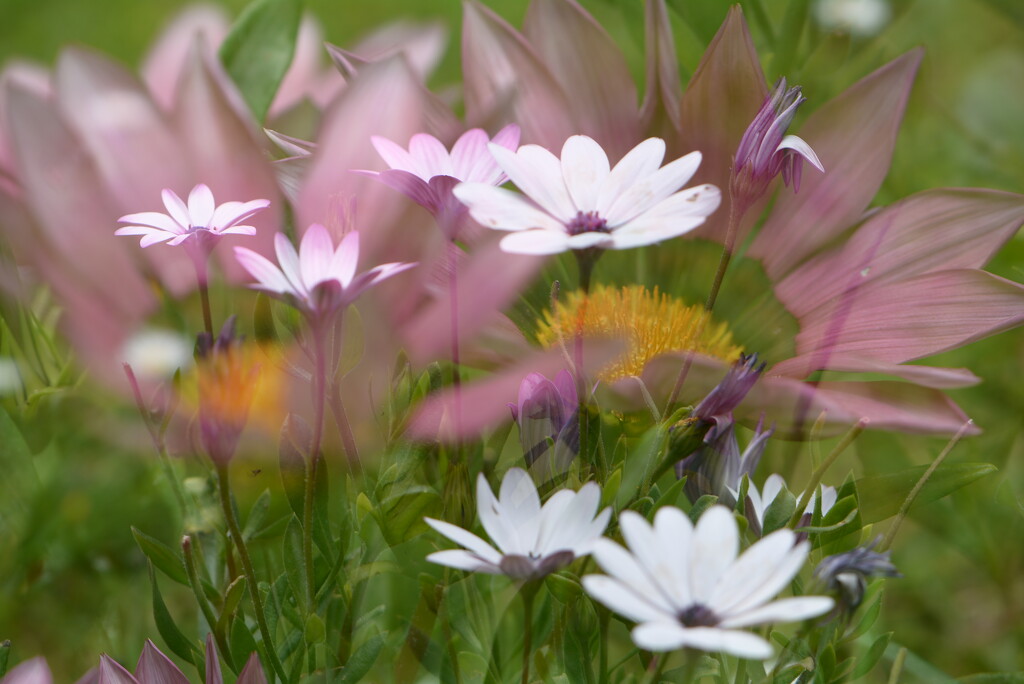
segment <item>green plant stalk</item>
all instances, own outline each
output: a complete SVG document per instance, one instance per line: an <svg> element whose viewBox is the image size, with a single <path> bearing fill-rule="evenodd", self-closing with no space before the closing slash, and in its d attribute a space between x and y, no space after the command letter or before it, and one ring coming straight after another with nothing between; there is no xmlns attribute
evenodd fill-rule
<svg viewBox="0 0 1024 684"><path fill-rule="evenodd" d="M813 472L811 478L800 499L787 526L793 528L797 525L811 499L814 495L826 472L845 450L859 435L866 428L868 421L862 418L851 428L831 452Z"/></svg>
<svg viewBox="0 0 1024 684"><path fill-rule="evenodd" d="M524 611L524 631L521 684L529 684L530 666L533 647L533 608L534 600L538 586L535 581L528 580L520 590Z"/></svg>
<svg viewBox="0 0 1024 684"><path fill-rule="evenodd" d="M326 394L326 328L322 323L312 322L311 327L314 348L313 353L314 366L313 385L313 396L314 418L312 443L310 453L307 458L303 512L303 559L307 588L307 617L315 611L315 601L316 591L313 558L313 519L317 472L319 464L325 414Z"/></svg>
<svg viewBox="0 0 1024 684"><path fill-rule="evenodd" d="M229 476L226 464L216 464L221 503L230 534L233 539L241 561L257 622L264 642L264 646L274 672L281 682L288 682L283 666L278 656L268 625L262 600L259 595L258 583L249 553L231 503Z"/></svg>
<svg viewBox="0 0 1024 684"><path fill-rule="evenodd" d="M963 436L967 429L974 424L972 420L968 419L922 475L902 504L892 524L879 547L879 551L883 552L889 549L898 531L910 508L922 489L930 478Z"/></svg>
<svg viewBox="0 0 1024 684"><path fill-rule="evenodd" d="M608 662L608 633L611 614L609 610L601 606L598 610L599 634L599 665L598 684L608 684L609 679Z"/></svg>
<svg viewBox="0 0 1024 684"><path fill-rule="evenodd" d="M192 546L192 538L185 534L181 544L185 562L186 573L192 590L199 608L213 633L217 646L222 658L226 661L233 672L239 672L233 660L224 632L216 627L219 623L204 593L196 566L196 561Z"/></svg>
<svg viewBox="0 0 1024 684"><path fill-rule="evenodd" d="M907 648L901 648L896 655L888 680L888 684L898 684L907 654Z"/></svg>

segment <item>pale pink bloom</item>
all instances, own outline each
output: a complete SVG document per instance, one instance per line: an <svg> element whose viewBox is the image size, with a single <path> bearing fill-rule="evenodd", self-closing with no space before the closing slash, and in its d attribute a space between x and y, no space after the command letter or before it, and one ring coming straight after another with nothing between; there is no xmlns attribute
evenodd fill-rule
<svg viewBox="0 0 1024 684"><path fill-rule="evenodd" d="M488 146L501 168L526 196L482 183L462 183L454 189L455 196L469 207L471 216L483 226L512 232L501 241L503 251L525 254L549 254L593 248L624 249L652 244L684 234L700 225L720 204L719 189L706 185L680 190L700 165L701 153L693 152L662 167L666 143L657 137L645 140L628 153L612 168L603 148L589 136L577 135L565 140L560 159L538 145L527 145L514 152L493 144Z"/></svg>
<svg viewBox="0 0 1024 684"><path fill-rule="evenodd" d="M371 141L377 152L390 168L381 172L363 171L402 193L432 213L449 240L457 237L466 208L452 195L452 190L460 181L499 185L508 179L487 147L489 143L513 150L519 145L520 129L513 123L501 129L491 140L483 129L475 128L463 133L449 151L439 139L427 133L418 133L411 138L407 149L384 137L372 136Z"/></svg>
<svg viewBox="0 0 1024 684"><path fill-rule="evenodd" d="M390 263L356 274L359 251L359 234L356 230L346 234L336 249L326 228L320 224L313 224L307 229L297 252L288 238L280 232L275 237L275 245L279 266L252 250L236 246L235 251L238 262L259 282L252 287L268 292L288 301L304 312L316 316L325 316L338 311L352 302L365 290L384 280L413 267L414 263Z"/></svg>
<svg viewBox="0 0 1024 684"><path fill-rule="evenodd" d="M258 199L245 202L231 201L216 206L213 194L205 183L194 186L189 195L187 204L171 189L162 190L162 197L167 213L147 212L129 214L117 219L122 223L131 224L115 230L115 235L124 236L142 235L140 246L144 248L162 242L176 247L190 238L200 242L214 240L226 234L255 235L257 230L252 226L239 224L270 204L270 200Z"/></svg>
<svg viewBox="0 0 1024 684"><path fill-rule="evenodd" d="M600 488L596 483L588 482L578 492L559 490L542 506L535 486L527 471L513 467L504 477L497 499L482 473L477 480L477 503L480 522L497 549L473 533L452 524L429 518L424 519L430 526L453 541L462 545L466 549L438 551L427 556L428 561L464 570L507 575L516 579L535 579L560 569L579 557L589 554L607 526L611 515L610 506L599 512Z"/></svg>
<svg viewBox="0 0 1024 684"><path fill-rule="evenodd" d="M174 663L148 639L136 665L134 675L112 658L106 655L101 656L96 680L98 684L161 684L169 682L183 683L189 680ZM221 684L223 680L219 659L212 635L207 635L205 653L206 657L205 680L206 684ZM237 684L266 684L266 677L256 653L252 653L238 676Z"/></svg>
<svg viewBox="0 0 1024 684"><path fill-rule="evenodd" d="M0 680L0 684L53 684L52 674L44 657L36 657L21 663L12 669Z"/></svg>
<svg viewBox="0 0 1024 684"><path fill-rule="evenodd" d="M791 583L806 561L811 546L805 541L797 543L794 531L785 529L774 532L739 554L739 532L733 513L724 506L714 506L703 514L695 527L681 510L667 505L659 510L652 525L636 512L626 510L618 520L629 551L605 538L596 543L592 554L607 576L589 574L582 579L586 592L610 609L639 624L632 631L633 641L641 648L653 651L670 651L686 647L756 659L768 659L774 652L767 640L742 628L772 623L798 621L824 614L835 604L829 597L803 596L770 600Z"/></svg>

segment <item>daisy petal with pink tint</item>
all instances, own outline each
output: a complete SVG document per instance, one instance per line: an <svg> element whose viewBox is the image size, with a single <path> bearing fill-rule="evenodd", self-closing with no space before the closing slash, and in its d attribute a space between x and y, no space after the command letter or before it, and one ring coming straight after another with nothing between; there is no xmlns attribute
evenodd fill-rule
<svg viewBox="0 0 1024 684"><path fill-rule="evenodd" d="M453 194L468 207L472 218L488 228L515 232L502 240L501 246L507 252L531 254L553 254L569 250L622 249L651 244L684 234L700 225L720 205L720 191L709 185L680 190L696 171L702 158L697 151L662 166L666 148L663 140L654 137L637 145L612 168L604 149L590 137L579 135L570 137L563 146L560 159L538 145L527 145L514 152L492 143L489 148L499 166L525 195L521 195L480 183L461 183Z"/></svg>
<svg viewBox="0 0 1024 684"><path fill-rule="evenodd" d="M326 228L320 224L312 224L306 232L297 251L285 235L280 233L275 236L275 245L279 266L254 251L243 247L235 247L237 261L259 282L252 287L266 291L289 302L308 315L317 318L328 316L339 311L352 302L366 289L390 277L413 267L415 263L391 263L378 266L356 275L359 250L359 234L356 230L348 233L336 248Z"/></svg>
<svg viewBox="0 0 1024 684"><path fill-rule="evenodd" d="M239 224L270 204L269 200L259 199L246 202L231 201L217 206L211 190L204 183L194 186L189 195L187 204L170 189L163 189L162 197L167 213L153 212L132 213L121 217L118 222L129 224L115 231L115 236L134 235L142 236L140 244L143 248L163 242L176 246L195 236L197 240L229 234L255 235L255 227ZM206 238L198 237L205 234Z"/></svg>

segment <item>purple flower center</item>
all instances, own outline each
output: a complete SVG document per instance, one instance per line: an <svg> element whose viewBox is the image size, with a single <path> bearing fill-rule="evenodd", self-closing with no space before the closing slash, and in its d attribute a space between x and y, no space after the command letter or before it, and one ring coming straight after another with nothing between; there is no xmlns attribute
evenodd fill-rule
<svg viewBox="0 0 1024 684"><path fill-rule="evenodd" d="M571 237L573 236L589 232L594 232L609 233L610 231L607 226L607 220L603 218L595 211L584 212L578 211L576 217L567 224L567 231Z"/></svg>
<svg viewBox="0 0 1024 684"><path fill-rule="evenodd" d="M720 621L713 611L703 604L694 604L679 613L677 617L684 626L689 627L709 627L717 625Z"/></svg>

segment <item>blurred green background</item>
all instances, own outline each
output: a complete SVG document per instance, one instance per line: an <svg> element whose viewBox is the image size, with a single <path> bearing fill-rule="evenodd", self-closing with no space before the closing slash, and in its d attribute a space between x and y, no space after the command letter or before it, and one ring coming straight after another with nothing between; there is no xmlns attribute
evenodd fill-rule
<svg viewBox="0 0 1024 684"><path fill-rule="evenodd" d="M112 415L107 400L87 392L67 392L27 410L9 398L3 405L14 421L0 421L0 638L14 641L13 661L46 653L59 681L72 681L106 651L126 663L133 662L146 636L154 636L144 558L136 549L127 526L134 525L174 546L177 527L166 482L148 456L110 446L110 432L132 423L132 408ZM888 584L883 622L912 653L904 681L943 681L930 666L960 678L977 672L1024 670L1024 388L1024 332L1017 330L933 359L935 365L971 368L984 382L951 394L986 432L957 446L950 460L995 463L1000 472L944 500L917 509L896 540L894 559L906 577ZM797 48L790 81L804 86L808 113L863 75L918 44L928 52L913 93L891 171L877 201L885 203L930 186L977 186L1024 192L1024 5L1017 0L901 0L890 3L892 18L880 36L855 38L827 31L810 21ZM162 25L186 4L173 0L0 0L0 63L19 56L50 64L62 45L71 42L92 45L136 66ZM369 3L308 0L307 7L324 24L326 39L344 47L372 28L398 18L441 18L452 28L448 54L430 84L440 87L458 82L460 4L455 1L379 0ZM943 447L943 440L867 433L857 442L846 467L877 472L928 462ZM677 41L684 74L690 73L730 4L720 0L680 0L670 3L677 12ZM642 3L638 0L589 0L582 3L609 28L641 71ZM1019 234L988 267L1001 276L1024 282L1024 240ZM778 75L763 24L750 22L770 80ZM488 2L518 27L525 9L525 0ZM782 0L759 2L776 28L791 8ZM221 4L235 14L245 5L244 0L226 0ZM743 3L750 18L756 7Z"/></svg>

